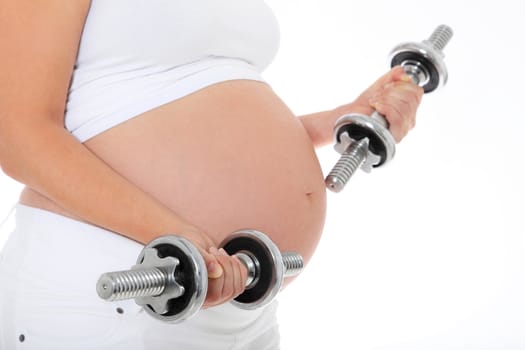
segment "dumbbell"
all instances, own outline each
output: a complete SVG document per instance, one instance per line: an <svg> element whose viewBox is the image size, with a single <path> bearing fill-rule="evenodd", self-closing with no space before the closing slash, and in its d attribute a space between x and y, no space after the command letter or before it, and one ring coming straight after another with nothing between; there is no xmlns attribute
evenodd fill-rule
<svg viewBox="0 0 525 350"><path fill-rule="evenodd" d="M360 168L368 173L373 169L386 164L395 156L395 141L389 130L388 121L377 111L370 116L354 113L341 116L336 122L334 129L335 150L342 155L339 160L325 180L326 187L334 192L340 192L345 186L356 170ZM408 76L410 76L414 83L422 87L425 93L429 93L444 85L449 77L444 63L442 50L451 38L453 34L452 29L445 25L439 25L428 39L418 43L411 42L399 44L389 53L391 67L402 66Z"/></svg>
<svg viewBox="0 0 525 350"><path fill-rule="evenodd" d="M129 270L104 273L99 278L96 288L98 295L103 299L109 301L132 299L153 317L168 322L177 323L189 318L202 308L207 292L208 282L207 270L204 260L196 247L185 238L174 235L166 235L155 239L145 246L139 255L136 264ZM263 233L255 230L244 229L235 232L219 245L230 255L236 256L247 269L248 275L245 291L231 302L238 307L249 310L259 308L271 302L280 290L285 277L297 276L302 270L304 265L302 257L296 253L281 253L273 241Z"/></svg>

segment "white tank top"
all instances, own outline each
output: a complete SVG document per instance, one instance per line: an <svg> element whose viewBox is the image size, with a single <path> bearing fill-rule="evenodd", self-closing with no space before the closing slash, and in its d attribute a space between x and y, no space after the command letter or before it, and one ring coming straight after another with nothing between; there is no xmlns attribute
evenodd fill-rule
<svg viewBox="0 0 525 350"><path fill-rule="evenodd" d="M81 142L142 113L218 82L237 79L262 80L261 73L271 62L277 51L279 43L279 31L277 21L263 0L93 0L81 38L79 51L68 96L65 115L65 127Z"/></svg>

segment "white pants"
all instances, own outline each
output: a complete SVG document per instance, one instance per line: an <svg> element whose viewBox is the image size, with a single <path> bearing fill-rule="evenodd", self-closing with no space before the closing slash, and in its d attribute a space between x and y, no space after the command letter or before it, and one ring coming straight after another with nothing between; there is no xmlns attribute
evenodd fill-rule
<svg viewBox="0 0 525 350"><path fill-rule="evenodd" d="M14 212L16 225L0 255L0 350L26 349L51 350L85 350L194 349L279 349L279 335L276 317L276 302L265 308L252 311L242 310L228 304L198 312L196 316L180 324L168 324L152 318L132 301L106 302L98 297L95 287L99 276L104 272L128 269L134 264L142 246L134 241L102 229L42 210L17 204Z"/></svg>

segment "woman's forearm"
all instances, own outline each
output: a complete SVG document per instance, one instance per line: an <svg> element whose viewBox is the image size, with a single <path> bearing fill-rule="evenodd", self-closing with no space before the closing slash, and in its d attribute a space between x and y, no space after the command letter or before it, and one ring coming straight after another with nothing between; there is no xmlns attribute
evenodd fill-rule
<svg viewBox="0 0 525 350"><path fill-rule="evenodd" d="M299 118L308 134L315 148L321 147L327 145L332 138L331 132L333 128L336 118L331 114L335 114L331 111L322 111L324 112L319 112L301 116Z"/></svg>
<svg viewBox="0 0 525 350"><path fill-rule="evenodd" d="M311 139L314 146L319 147L328 144L333 136L333 128L337 119L345 114L354 113L369 115L376 111L385 116L389 124L389 130L397 143L414 127L416 112L423 94L423 89L414 83L410 77L405 73L402 67L396 66L377 80L351 103L340 106L333 110L306 115L300 118Z"/></svg>
<svg viewBox="0 0 525 350"><path fill-rule="evenodd" d="M60 126L52 124L24 128L14 122L8 133L3 131L0 143L0 158L5 172L16 180L41 193L69 212L83 220L121 234L140 242L144 243L161 234L174 233L186 235L196 230L190 224L149 195L119 175ZM187 237L191 239L200 239L200 237Z"/></svg>
<svg viewBox="0 0 525 350"><path fill-rule="evenodd" d="M313 145L317 148L330 144L333 140L333 133L336 120L344 114L353 113L362 113L366 114L372 111L368 108L364 108L353 103L344 105L332 110L319 112L301 116L299 118L308 134L309 135Z"/></svg>

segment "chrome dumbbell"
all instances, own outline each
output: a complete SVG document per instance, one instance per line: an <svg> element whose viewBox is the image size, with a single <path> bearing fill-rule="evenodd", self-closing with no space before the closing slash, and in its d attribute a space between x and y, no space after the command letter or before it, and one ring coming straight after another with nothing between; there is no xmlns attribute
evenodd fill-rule
<svg viewBox="0 0 525 350"><path fill-rule="evenodd" d="M375 111L371 116L355 113L344 115L337 120L334 130L335 142L335 150L342 155L339 160L325 180L327 188L334 192L340 192L345 186L356 170L360 168L368 172L389 162L395 156L395 140L388 129L389 125L385 118ZM449 77L444 63L442 50L451 38L453 34L452 29L445 25L440 25L427 40L419 43L403 43L395 47L391 52L390 57L391 67L402 66L413 82L424 88L425 93L429 93L444 85Z"/></svg>
<svg viewBox="0 0 525 350"><path fill-rule="evenodd" d="M111 301L132 299L154 318L173 323L180 322L192 316L202 307L207 293L208 279L205 263L197 248L186 239L173 235L158 237L143 248L137 260L137 264L129 270L105 273L99 277L96 288L98 295L105 300ZM248 278L245 291L231 302L238 307L245 309L254 309L265 305L272 301L281 288L284 278L297 275L303 270L303 258L297 253L281 253L275 244L263 233L253 230L241 230L235 232L222 243L221 247L230 255L234 255L244 264L248 271Z"/></svg>

